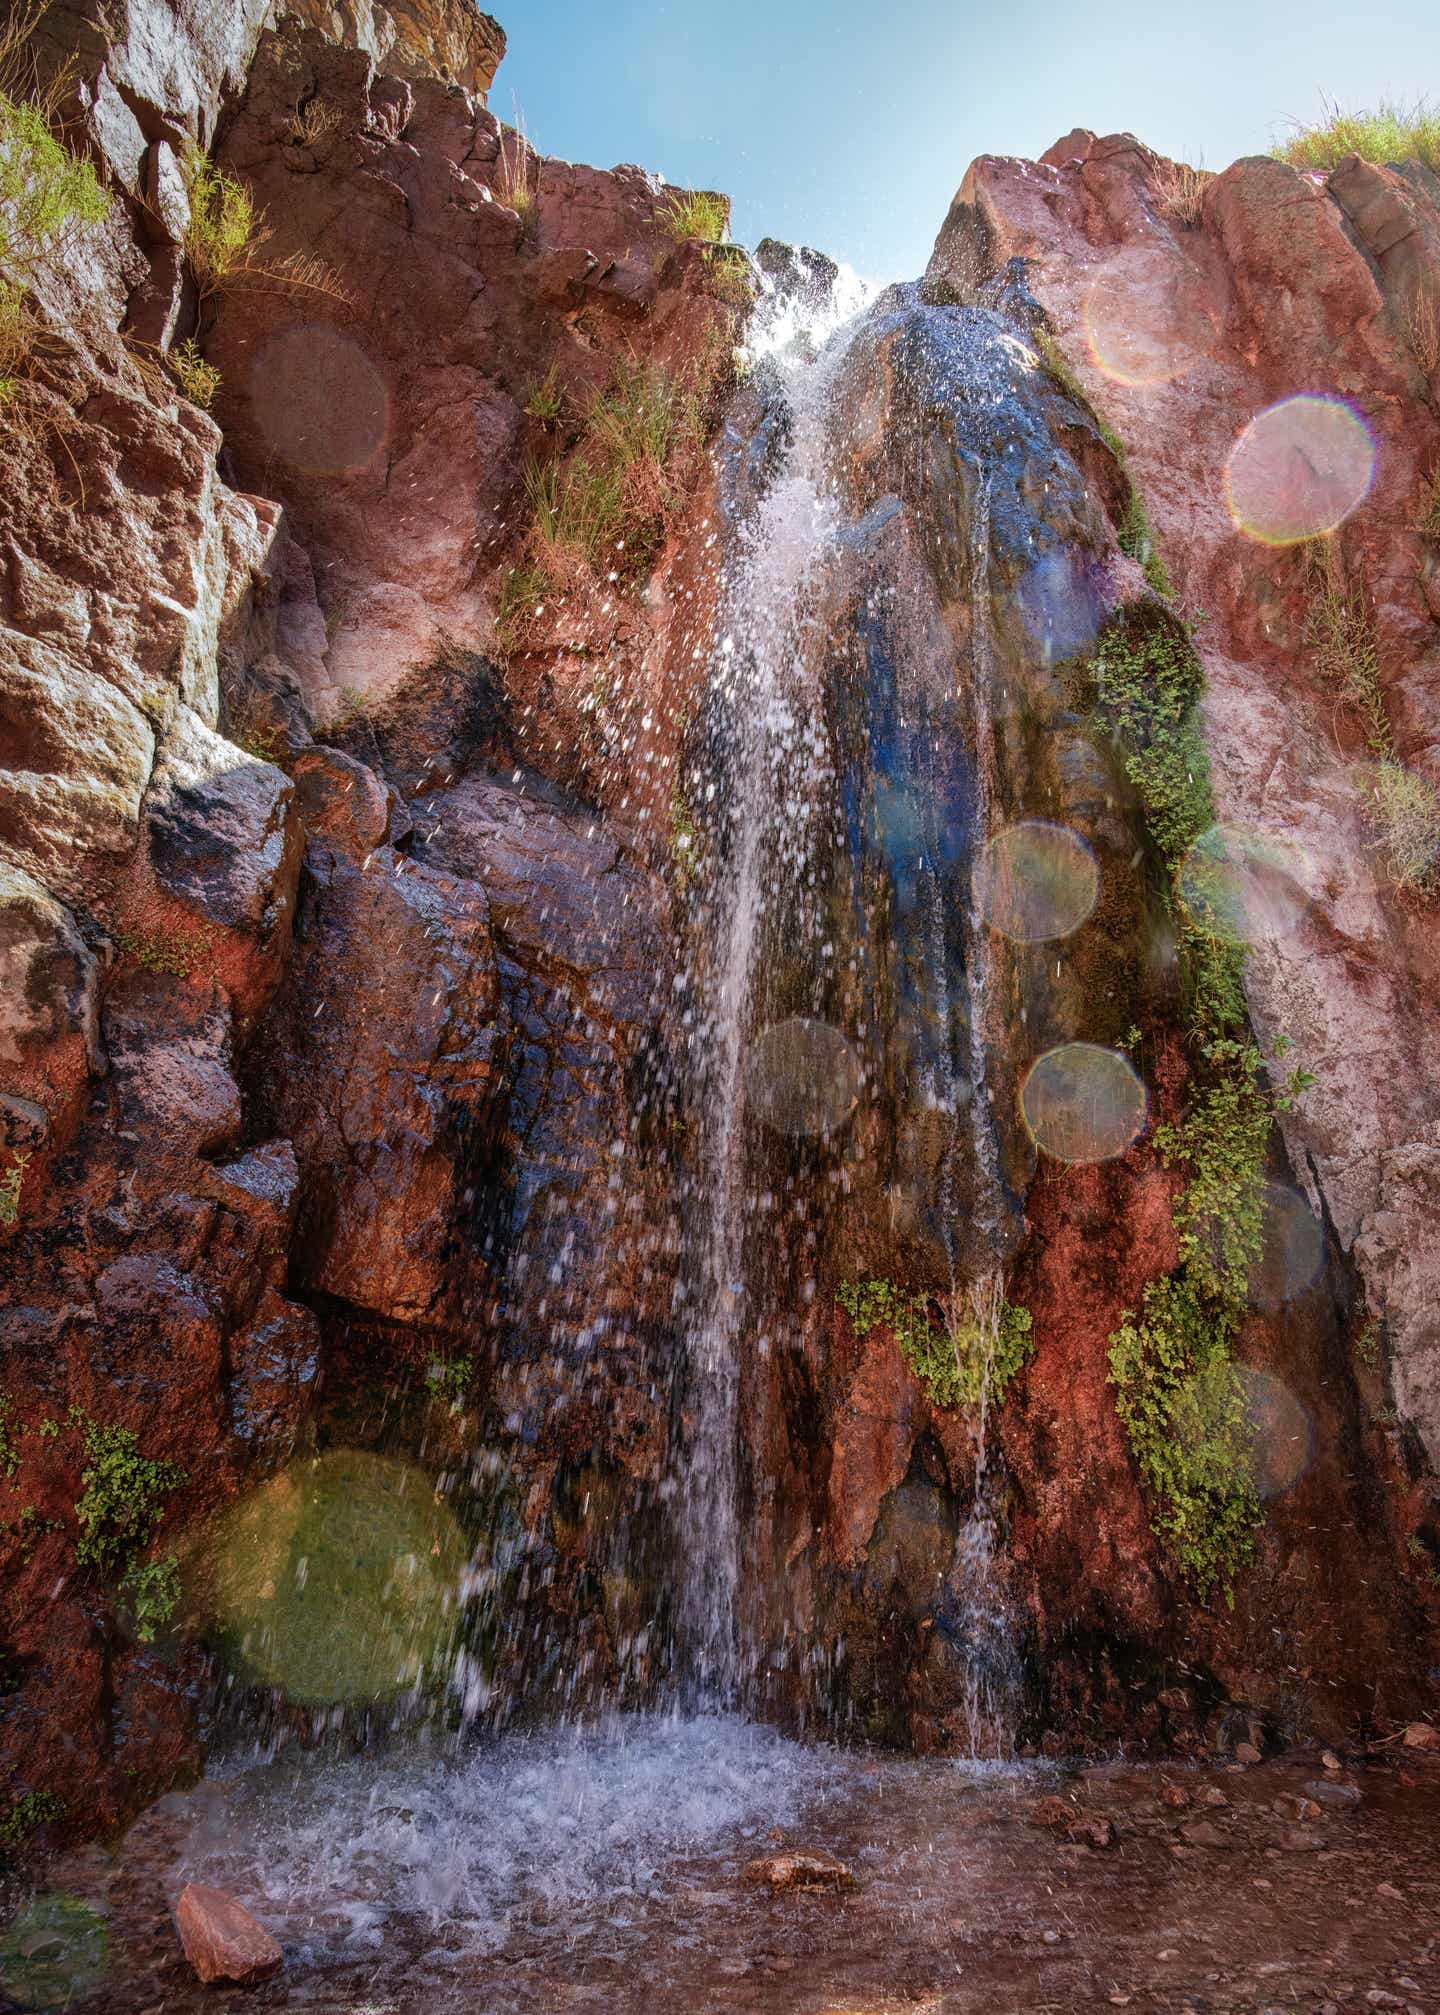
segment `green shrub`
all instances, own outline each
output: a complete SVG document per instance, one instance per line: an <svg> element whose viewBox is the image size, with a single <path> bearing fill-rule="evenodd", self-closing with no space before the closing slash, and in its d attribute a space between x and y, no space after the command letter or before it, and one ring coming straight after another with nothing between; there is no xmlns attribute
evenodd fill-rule
<svg viewBox="0 0 1440 2015"><path fill-rule="evenodd" d="M121 1579L118 1592L131 1612L135 1639L143 1644L153 1642L157 1629L169 1621L180 1602L179 1559L173 1554L151 1562L132 1564Z"/></svg>
<svg viewBox="0 0 1440 2015"><path fill-rule="evenodd" d="M1117 1409L1138 1468L1157 1505L1155 1529L1201 1598L1218 1591L1232 1604L1235 1578L1252 1557L1261 1513L1255 1486L1244 1386L1230 1356L1228 1327L1203 1299L1195 1281L1185 1270L1154 1281L1144 1290L1140 1314L1127 1313L1110 1341L1109 1362Z"/></svg>
<svg viewBox="0 0 1440 2015"><path fill-rule="evenodd" d="M986 1397L997 1404L1032 1349L1030 1311L1002 1301L997 1304L991 1321L973 1307L955 1315L946 1327L937 1327L931 1320L929 1295L904 1293L888 1280L867 1279L861 1282L843 1281L837 1291L837 1304L847 1313L858 1336L863 1336L876 1326L891 1329L904 1357L939 1407L974 1409Z"/></svg>
<svg viewBox="0 0 1440 2015"><path fill-rule="evenodd" d="M12 1156L10 1168L0 1178L0 1226L7 1227L13 1226L17 1220L25 1173L30 1157L28 1152L14 1152Z"/></svg>
<svg viewBox="0 0 1440 2015"><path fill-rule="evenodd" d="M184 395L202 409L209 409L222 381L221 373L217 368L205 361L193 339L187 339L175 349L171 360L177 381Z"/></svg>
<svg viewBox="0 0 1440 2015"><path fill-rule="evenodd" d="M90 164L70 152L53 132L43 105L21 102L0 91L0 261L27 283L42 258L55 249L72 226L102 222L110 201Z"/></svg>
<svg viewBox="0 0 1440 2015"><path fill-rule="evenodd" d="M202 299L220 291L246 264L257 243L261 226L249 191L195 146L190 149L186 161L191 215L185 234L185 249Z"/></svg>
<svg viewBox="0 0 1440 2015"><path fill-rule="evenodd" d="M74 1421L84 1432L87 1463L81 1478L82 1492L75 1509L81 1532L77 1547L77 1564L109 1570L128 1570L138 1553L146 1546L162 1513L164 1496L185 1481L185 1472L172 1463L147 1459L139 1454L134 1434L119 1426L103 1426L77 1415Z"/></svg>
<svg viewBox="0 0 1440 2015"><path fill-rule="evenodd" d="M1440 116L1424 98L1417 98L1409 107L1384 98L1374 110L1343 112L1336 101L1322 100L1325 117L1311 125L1299 124L1294 132L1272 150L1276 157L1301 170L1329 171L1352 153L1374 163L1416 161L1440 173Z"/></svg>
<svg viewBox="0 0 1440 2015"><path fill-rule="evenodd" d="M728 199L715 192L693 191L677 191L668 200L661 214L668 229L677 240L719 243L724 241L729 230L730 206Z"/></svg>

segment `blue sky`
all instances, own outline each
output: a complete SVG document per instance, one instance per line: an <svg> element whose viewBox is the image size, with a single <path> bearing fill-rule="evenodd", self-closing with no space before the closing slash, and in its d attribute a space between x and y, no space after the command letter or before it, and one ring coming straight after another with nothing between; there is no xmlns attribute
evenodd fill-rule
<svg viewBox="0 0 1440 2015"><path fill-rule="evenodd" d="M1322 93L1353 106L1440 90L1440 10L1432 0L1375 0L1342 9L1320 0L1202 0L1192 6L1140 0L1126 6L931 0L651 0L484 0L505 26L511 46L491 94L492 109L509 120L514 96L541 151L606 167L634 160L678 183L721 188L735 199L733 235L749 244L768 234L813 243L880 281L918 274L967 163L982 151L1036 155L1074 126L1133 131L1157 149L1215 168L1265 147L1294 120L1316 116Z"/></svg>

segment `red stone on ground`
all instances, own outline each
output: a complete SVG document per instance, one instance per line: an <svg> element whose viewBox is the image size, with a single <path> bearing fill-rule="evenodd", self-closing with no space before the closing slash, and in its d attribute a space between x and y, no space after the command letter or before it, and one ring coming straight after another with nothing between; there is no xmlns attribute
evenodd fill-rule
<svg viewBox="0 0 1440 2015"><path fill-rule="evenodd" d="M200 1981L207 1984L222 1980L242 1984L266 1980L281 1968L283 1951L274 1938L239 1902L222 1890L190 1883L182 1892L173 1912L185 1954Z"/></svg>

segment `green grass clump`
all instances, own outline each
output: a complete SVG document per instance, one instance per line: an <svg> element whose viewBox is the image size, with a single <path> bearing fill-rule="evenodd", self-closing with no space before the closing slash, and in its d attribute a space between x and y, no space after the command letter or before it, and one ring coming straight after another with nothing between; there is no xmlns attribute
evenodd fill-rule
<svg viewBox="0 0 1440 2015"><path fill-rule="evenodd" d="M1433 893L1440 884L1440 796L1428 780L1395 761L1384 761L1378 766L1373 791L1373 815L1392 885L1407 893L1421 895Z"/></svg>
<svg viewBox="0 0 1440 2015"><path fill-rule="evenodd" d="M1440 173L1440 114L1422 96L1408 106L1385 98L1372 110L1344 112L1336 101L1322 100L1325 116L1311 125L1299 124L1291 135L1272 150L1274 156L1301 170L1329 171L1352 153L1374 163L1416 161Z"/></svg>
<svg viewBox="0 0 1440 2015"><path fill-rule="evenodd" d="M11 1159L11 1165L0 1178L0 1226L7 1227L13 1226L17 1220L25 1173L30 1159L29 1153L14 1152Z"/></svg>
<svg viewBox="0 0 1440 2015"><path fill-rule="evenodd" d="M75 1509L81 1532L77 1547L77 1564L108 1570L128 1569L149 1540L162 1514L164 1497L185 1481L185 1472L175 1464L141 1457L133 1432L117 1426L105 1426L76 1417L84 1432L87 1463L81 1478L82 1492Z"/></svg>
<svg viewBox="0 0 1440 2015"><path fill-rule="evenodd" d="M675 441L681 410L680 389L673 376L655 363L620 362L614 387L597 399L590 415L589 434L605 461L624 472L648 463L658 470L664 465Z"/></svg>
<svg viewBox="0 0 1440 2015"><path fill-rule="evenodd" d="M561 419L564 407L564 394L553 364L544 377L532 385L524 409L527 415L547 425L553 425Z"/></svg>
<svg viewBox="0 0 1440 2015"><path fill-rule="evenodd" d="M1125 773L1139 794L1148 831L1165 864L1174 871L1194 842L1213 824L1215 815L1208 758L1199 717L1199 701L1204 689L1203 668L1183 626L1170 612L1142 604L1119 611L1103 633L1093 669L1099 704L1109 732L1121 752Z"/></svg>
<svg viewBox="0 0 1440 2015"><path fill-rule="evenodd" d="M729 229L730 207L728 199L718 193L699 191L678 191L668 199L662 214L666 226L677 240L716 243L724 242Z"/></svg>
<svg viewBox="0 0 1440 2015"><path fill-rule="evenodd" d="M208 411L223 379L219 370L204 359L193 339L187 339L174 350L171 361L179 387L186 397L199 407Z"/></svg>
<svg viewBox="0 0 1440 2015"><path fill-rule="evenodd" d="M1361 588L1344 586L1336 547L1327 541L1315 563L1307 637L1318 671L1340 690L1358 717L1369 753L1378 760L1373 787L1371 816L1392 885L1409 895L1431 894L1440 880L1440 799L1431 783L1395 758L1392 726L1381 680L1378 639ZM1432 478L1435 514L1440 518L1440 477Z"/></svg>
<svg viewBox="0 0 1440 2015"><path fill-rule="evenodd" d="M905 1293L888 1280L868 1279L860 1282L843 1281L837 1290L837 1303L848 1315L857 1334L863 1336L876 1326L891 1329L904 1357L939 1407L975 1409L985 1397L997 1404L1032 1349L1030 1311L1002 1301L997 1304L992 1322L974 1307L956 1315L946 1327L937 1327L931 1320L929 1295Z"/></svg>
<svg viewBox="0 0 1440 2015"><path fill-rule="evenodd" d="M606 551L613 548L622 534L625 516L622 471L601 457L581 453L566 467L528 462L524 472L525 489L533 512L534 526L541 550L556 559L567 558L593 571Z"/></svg>

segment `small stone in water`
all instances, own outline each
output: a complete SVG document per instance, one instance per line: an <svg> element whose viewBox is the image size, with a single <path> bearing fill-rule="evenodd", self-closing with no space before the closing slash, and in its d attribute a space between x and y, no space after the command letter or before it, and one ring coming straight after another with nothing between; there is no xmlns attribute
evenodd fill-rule
<svg viewBox="0 0 1440 2015"><path fill-rule="evenodd" d="M1404 1747L1428 1750L1440 1750L1440 1729L1426 1722L1416 1721L1406 1726L1402 1740Z"/></svg>
<svg viewBox="0 0 1440 2015"><path fill-rule="evenodd" d="M1236 1744L1234 1753L1237 1761L1243 1764L1250 1765L1258 1764L1262 1759L1260 1750L1253 1744L1247 1741L1242 1741Z"/></svg>
<svg viewBox="0 0 1440 2015"><path fill-rule="evenodd" d="M1181 1837L1188 1845L1211 1848L1219 1848L1225 1845L1225 1836L1210 1821L1196 1820L1183 1825L1180 1829Z"/></svg>
<svg viewBox="0 0 1440 2015"><path fill-rule="evenodd" d="M1179 1810L1188 1808L1192 1802L1190 1793L1183 1787L1177 1784L1167 1782L1161 1785L1160 1796L1161 1802L1169 1808Z"/></svg>
<svg viewBox="0 0 1440 2015"><path fill-rule="evenodd" d="M280 1945L239 1902L224 1891L192 1883L183 1890L173 1912L186 1957L202 1984L225 1980L242 1984L266 1979L278 1971L284 1958Z"/></svg>
<svg viewBox="0 0 1440 2015"><path fill-rule="evenodd" d="M1314 1799L1299 1794L1285 1793L1273 1799L1273 1810L1283 1818L1300 1821L1309 1821L1318 1819L1322 1816L1321 1807Z"/></svg>
<svg viewBox="0 0 1440 2015"><path fill-rule="evenodd" d="M1200 1794L1200 1802L1205 1805L1216 1808L1229 1806L1228 1796L1218 1786L1210 1785L1204 1788Z"/></svg>
<svg viewBox="0 0 1440 2015"><path fill-rule="evenodd" d="M841 1890L855 1887L855 1877L846 1865L822 1850L797 1849L750 1861L745 1870L747 1881L765 1883L775 1892L798 1890Z"/></svg>
<svg viewBox="0 0 1440 2015"><path fill-rule="evenodd" d="M1326 1749L1321 1756L1322 1767L1327 1771L1333 1771L1338 1772L1342 1767L1340 1758L1331 1750Z"/></svg>

